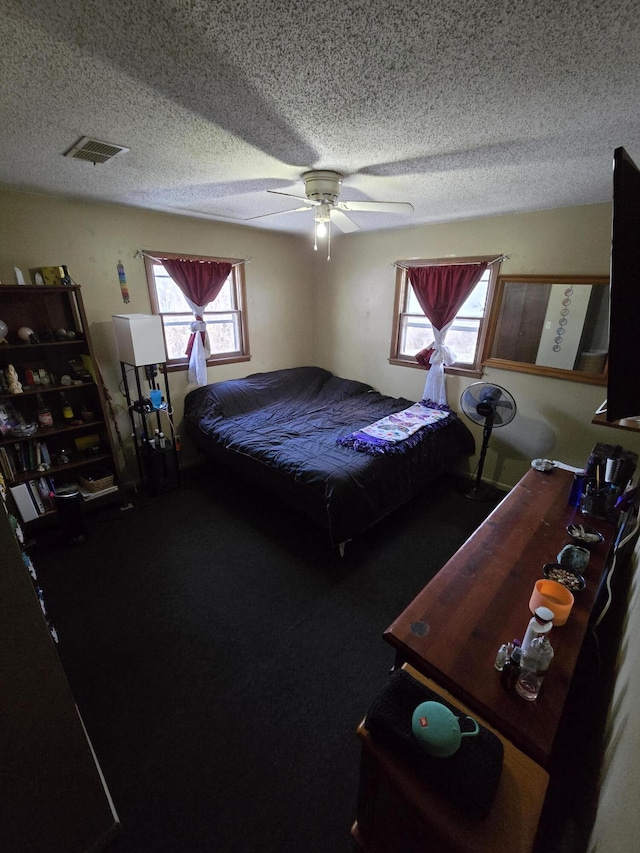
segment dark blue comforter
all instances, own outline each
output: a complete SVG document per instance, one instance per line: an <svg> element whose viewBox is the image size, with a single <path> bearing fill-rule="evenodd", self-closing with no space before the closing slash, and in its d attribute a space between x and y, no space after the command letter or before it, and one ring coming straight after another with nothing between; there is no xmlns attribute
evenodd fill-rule
<svg viewBox="0 0 640 853"><path fill-rule="evenodd" d="M454 415L447 426L426 434L423 439L402 454L372 456L338 444L337 440L389 414L409 407L413 401L381 395L365 383L342 379L319 367L302 367L264 373L208 385L190 392L185 399L186 430L196 444L282 497L328 530L333 545L352 538L414 496L421 488L463 456L474 452L474 441L470 432Z"/></svg>

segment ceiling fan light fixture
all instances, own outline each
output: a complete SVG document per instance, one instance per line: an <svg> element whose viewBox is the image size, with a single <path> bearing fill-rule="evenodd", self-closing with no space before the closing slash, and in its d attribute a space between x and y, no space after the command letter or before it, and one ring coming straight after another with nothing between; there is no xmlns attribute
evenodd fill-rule
<svg viewBox="0 0 640 853"><path fill-rule="evenodd" d="M305 191L306 197L312 201L324 203L328 202L332 204L336 202L339 195L343 178L343 174L330 170L310 170L301 175L305 185Z"/></svg>
<svg viewBox="0 0 640 853"><path fill-rule="evenodd" d="M305 186L305 197L277 190L268 190L267 192L303 201L310 207L299 207L292 211L281 211L282 213L301 212L315 208L314 221L314 251L318 249L318 240L327 240L327 260L330 260L331 225L333 225L343 233L357 232L361 227L346 214L353 211L408 214L413 212L413 206L407 202L386 202L364 201L338 202L342 182L344 177L342 173L331 170L308 170L301 175ZM256 219L277 214L272 213L250 218Z"/></svg>
<svg viewBox="0 0 640 853"><path fill-rule="evenodd" d="M321 239L327 236L330 226L330 208L327 203L322 203L317 209L314 217L316 237Z"/></svg>
<svg viewBox="0 0 640 853"><path fill-rule="evenodd" d="M330 247L331 209L330 204L326 202L322 202L317 208L314 217L314 251L317 251L318 245L318 241L327 238L327 259L330 260Z"/></svg>

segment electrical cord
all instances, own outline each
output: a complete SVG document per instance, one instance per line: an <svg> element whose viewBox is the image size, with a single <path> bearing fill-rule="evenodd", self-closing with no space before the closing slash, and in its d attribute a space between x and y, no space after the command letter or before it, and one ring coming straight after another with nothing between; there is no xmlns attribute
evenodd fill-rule
<svg viewBox="0 0 640 853"><path fill-rule="evenodd" d="M635 525L632 530L616 545L611 566L608 572L606 582L607 596L607 600L592 629L594 633L599 626L610 607L613 597L611 583L616 565L618 552L626 544L636 535L640 527L640 513L636 515Z"/></svg>

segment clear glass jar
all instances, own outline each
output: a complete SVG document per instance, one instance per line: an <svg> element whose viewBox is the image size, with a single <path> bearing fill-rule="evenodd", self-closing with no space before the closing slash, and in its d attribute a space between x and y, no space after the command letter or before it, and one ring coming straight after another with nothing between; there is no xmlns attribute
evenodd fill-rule
<svg viewBox="0 0 640 853"><path fill-rule="evenodd" d="M500 672L503 670L505 662L509 657L511 653L512 647L511 643L503 643L498 650L495 660L494 665L495 669Z"/></svg>
<svg viewBox="0 0 640 853"><path fill-rule="evenodd" d="M547 635L543 635L533 640L528 650L523 654L521 662L521 670L516 685L516 691L523 698L531 702L537 699L543 681L554 655L553 649Z"/></svg>

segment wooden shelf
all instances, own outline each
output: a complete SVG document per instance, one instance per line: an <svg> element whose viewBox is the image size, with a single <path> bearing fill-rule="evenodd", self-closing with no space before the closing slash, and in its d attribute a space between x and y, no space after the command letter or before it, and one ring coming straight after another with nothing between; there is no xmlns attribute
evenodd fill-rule
<svg viewBox="0 0 640 853"><path fill-rule="evenodd" d="M0 400L5 400L18 401L41 395L47 395L54 392L62 392L66 393L81 388L85 388L94 386L95 382L79 382L75 381L70 384L56 384L27 386L23 388L23 391L17 394L5 392L0 393ZM8 353L8 349L3 349L2 354ZM55 346L52 344L43 346Z"/></svg>
<svg viewBox="0 0 640 853"><path fill-rule="evenodd" d="M30 574L25 565L22 541L15 537L8 515L16 513L9 493L6 513L0 496L0 551L2 558L0 577L0 669L3 673L2 724L0 739L3 780L3 814L0 836L2 849L8 851L103 851L120 832L119 819L97 758L72 694Z"/></svg>
<svg viewBox="0 0 640 853"><path fill-rule="evenodd" d="M614 421L607 421L605 412L602 414L596 414L592 419L592 424L598 425L635 432L640 432L640 416L632 418L627 418Z"/></svg>
<svg viewBox="0 0 640 853"><path fill-rule="evenodd" d="M3 352L8 353L19 353L22 355L30 350L41 347L58 347L84 345L86 346L86 341L84 337L78 336L74 338L62 341L58 340L33 342L18 344L7 344L3 345Z"/></svg>
<svg viewBox="0 0 640 853"><path fill-rule="evenodd" d="M9 446L30 441L42 441L48 438L66 433L76 433L81 430L86 429L96 429L102 426L103 422L95 419L90 421L81 421L75 422L70 425L64 425L49 427L39 427L37 431L30 435L21 437L13 436L3 437L0 441L0 446Z"/></svg>
<svg viewBox="0 0 640 853"><path fill-rule="evenodd" d="M0 346L0 369L14 368L22 385L22 393L0 392L0 402L12 418L26 423L37 422L38 394L50 408L54 423L27 436L13 436L9 432L0 437L0 467L8 486L35 483L35 487L54 492L71 478L98 465L114 475L114 489L99 496L106 500L108 495L127 501L118 473L117 449L112 431L106 390L89 366L96 364L79 285L57 286L1 285L0 290L0 315L8 327L7 342ZM70 425L64 422L62 395L68 396L69 404L77 415L84 411L92 413L91 420L74 419ZM31 328L39 339L38 343L22 343L17 331L24 326ZM49 384L32 385L27 383L34 371L43 371L50 379ZM38 442L45 447L46 462L54 462L45 470L39 470ZM32 521L57 519L56 511L43 511L34 500L40 516ZM74 337L67 340L50 340L63 329ZM91 437L91 446L100 450L93 453L85 449L80 440ZM68 462L57 464L63 455L70 457ZM72 380L70 384L59 380L68 375ZM86 371L78 371L80 359Z"/></svg>

